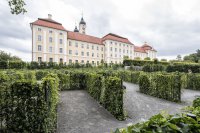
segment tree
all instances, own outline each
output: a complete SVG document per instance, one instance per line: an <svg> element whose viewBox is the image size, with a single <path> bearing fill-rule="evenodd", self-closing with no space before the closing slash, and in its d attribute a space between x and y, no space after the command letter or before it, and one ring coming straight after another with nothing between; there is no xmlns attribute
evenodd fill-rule
<svg viewBox="0 0 200 133"><path fill-rule="evenodd" d="M193 53L184 57L184 61L190 61L198 63L200 60L200 50L199 49L195 51L197 52L195 53Z"/></svg>
<svg viewBox="0 0 200 133"><path fill-rule="evenodd" d="M181 55L177 55L177 60L179 61L183 60L182 59Z"/></svg>
<svg viewBox="0 0 200 133"><path fill-rule="evenodd" d="M8 0L8 3L10 7L11 11L12 14L16 14L17 15L22 13L23 14L27 12L25 8L23 7L27 4L23 1L25 0Z"/></svg>
<svg viewBox="0 0 200 133"><path fill-rule="evenodd" d="M123 59L125 60L129 59L129 56L124 56Z"/></svg>
<svg viewBox="0 0 200 133"><path fill-rule="evenodd" d="M138 57L133 58L136 60L140 60L142 58Z"/></svg>
<svg viewBox="0 0 200 133"><path fill-rule="evenodd" d="M12 56L9 52L9 54L5 52L0 50L0 61L22 61L19 57L15 56Z"/></svg>

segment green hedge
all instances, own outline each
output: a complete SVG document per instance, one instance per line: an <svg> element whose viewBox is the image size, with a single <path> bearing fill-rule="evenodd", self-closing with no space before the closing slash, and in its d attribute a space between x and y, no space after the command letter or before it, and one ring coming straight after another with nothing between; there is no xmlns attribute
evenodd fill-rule
<svg viewBox="0 0 200 133"><path fill-rule="evenodd" d="M149 65L156 64L167 65L170 63L168 62L158 61L144 60L135 60L127 59L123 61L123 65L126 66L130 66L134 65L135 66L140 66Z"/></svg>
<svg viewBox="0 0 200 133"><path fill-rule="evenodd" d="M194 63L187 64L183 63L176 63L172 65L168 65L166 69L167 72L175 72L176 71L189 73L187 72L190 70L194 73L200 73L200 64Z"/></svg>
<svg viewBox="0 0 200 133"><path fill-rule="evenodd" d="M3 96L3 98L1 94L1 105L4 104L1 107L1 112L3 117L0 122L3 123L3 127L1 127L3 132L18 132L22 133L23 132L46 133L55 132L56 122L56 106L58 102L58 79L56 75L49 75L43 79L42 85L36 84L36 82L26 81L23 80L21 81L18 80L10 85L8 84L4 90L3 93L2 90L2 82L1 85L1 91Z"/></svg>
<svg viewBox="0 0 200 133"><path fill-rule="evenodd" d="M140 75L139 82L139 87L141 92L149 95L164 99L171 101L177 102L181 101L181 78L180 74L176 74L174 73L170 74L162 73L154 73L146 74L148 73L144 73Z"/></svg>
<svg viewBox="0 0 200 133"><path fill-rule="evenodd" d="M190 73L191 74L186 74L186 89L200 90L200 74L196 74Z"/></svg>
<svg viewBox="0 0 200 133"><path fill-rule="evenodd" d="M21 69L26 68L26 63L22 61L10 61L8 64L10 69Z"/></svg>
<svg viewBox="0 0 200 133"><path fill-rule="evenodd" d="M150 64L146 65L144 65L142 70L145 72L151 72L164 71L165 70L165 66L164 65L156 64L148 65Z"/></svg>
<svg viewBox="0 0 200 133"><path fill-rule="evenodd" d="M7 61L0 61L0 69L8 69L8 65Z"/></svg>

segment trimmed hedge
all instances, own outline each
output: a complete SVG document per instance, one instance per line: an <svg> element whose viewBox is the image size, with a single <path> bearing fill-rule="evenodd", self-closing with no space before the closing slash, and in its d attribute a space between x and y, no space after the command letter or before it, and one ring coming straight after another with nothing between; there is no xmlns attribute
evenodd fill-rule
<svg viewBox="0 0 200 133"><path fill-rule="evenodd" d="M8 84L6 85L6 89L2 90L2 82L1 85L1 98L1 111L3 118L2 117L0 123L4 125L1 127L1 131L4 132L25 132L44 133L55 132L56 122L56 108L58 101L58 79L56 75L51 74L44 78L42 82L42 85L36 84L36 82L27 81L21 80L23 81L16 81L10 85Z"/></svg>
<svg viewBox="0 0 200 133"><path fill-rule="evenodd" d="M187 64L183 63L176 63L172 65L168 65L166 69L167 72L175 72L175 71L188 73L189 69L190 70L194 73L200 73L200 64L194 63Z"/></svg>
<svg viewBox="0 0 200 133"><path fill-rule="evenodd" d="M154 73L150 74L144 73L140 75L139 80L139 84L140 92L153 96L164 99L171 101L177 102L181 101L181 78L180 74L174 74L176 73L171 74L161 73Z"/></svg>
<svg viewBox="0 0 200 133"><path fill-rule="evenodd" d="M186 89L200 90L200 74L196 74L190 73L191 74L186 74Z"/></svg>
<svg viewBox="0 0 200 133"><path fill-rule="evenodd" d="M144 60L135 60L127 59L123 61L123 65L126 66L133 66L131 65L138 66L150 65L154 64L169 65L169 62L159 61Z"/></svg>
<svg viewBox="0 0 200 133"><path fill-rule="evenodd" d="M148 65L144 65L142 70L145 72L151 72L164 71L165 69L164 65L156 64L149 65L148 63Z"/></svg>

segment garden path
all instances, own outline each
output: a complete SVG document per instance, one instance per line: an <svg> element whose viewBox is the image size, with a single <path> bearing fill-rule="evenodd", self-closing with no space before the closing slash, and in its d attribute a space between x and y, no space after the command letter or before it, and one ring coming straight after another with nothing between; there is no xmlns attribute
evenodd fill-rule
<svg viewBox="0 0 200 133"><path fill-rule="evenodd" d="M200 95L200 91L187 90L183 90L182 99L183 103L175 103L160 99L153 97L140 93L138 85L133 84L124 82L124 84L126 87L126 92L124 96L124 104L128 117L126 121L118 121L108 112L101 106L84 90L64 91L61 92L61 96L60 103L58 107L58 128L57 132L60 133L109 133L117 128L124 127L128 125L126 124L134 123L148 119L149 117L158 113L163 110L165 110L172 114L179 112L183 106L191 105L192 102L196 95Z"/></svg>

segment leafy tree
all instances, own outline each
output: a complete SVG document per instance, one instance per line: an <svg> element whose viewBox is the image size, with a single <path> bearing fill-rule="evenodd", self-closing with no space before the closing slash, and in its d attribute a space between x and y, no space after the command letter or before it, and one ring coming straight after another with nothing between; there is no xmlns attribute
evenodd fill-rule
<svg viewBox="0 0 200 133"><path fill-rule="evenodd" d="M192 61L198 63L200 60L200 52L199 48L196 52L196 53L191 54L184 57L184 61Z"/></svg>
<svg viewBox="0 0 200 133"><path fill-rule="evenodd" d="M183 60L182 59L181 55L177 55L177 60L179 61Z"/></svg>
<svg viewBox="0 0 200 133"><path fill-rule="evenodd" d="M125 60L130 58L128 56L124 56L123 59Z"/></svg>
<svg viewBox="0 0 200 133"><path fill-rule="evenodd" d="M27 12L25 8L23 7L27 4L23 1L25 0L8 0L8 3L10 7L11 11L12 14L16 14L17 15L22 13L23 14Z"/></svg>
<svg viewBox="0 0 200 133"><path fill-rule="evenodd" d="M5 52L0 50L0 61L9 61L7 60L12 61L20 61L22 60L18 57L16 56L12 56L9 52L9 54Z"/></svg>

